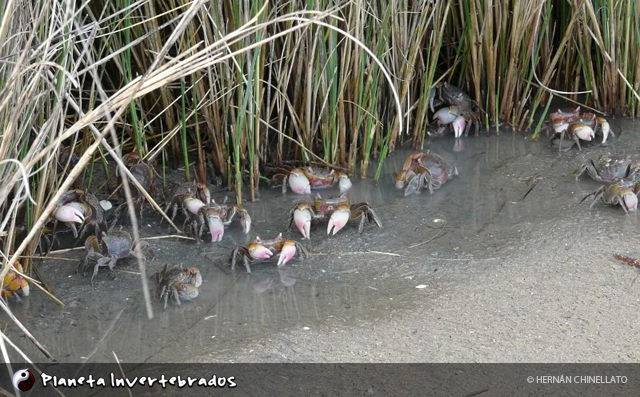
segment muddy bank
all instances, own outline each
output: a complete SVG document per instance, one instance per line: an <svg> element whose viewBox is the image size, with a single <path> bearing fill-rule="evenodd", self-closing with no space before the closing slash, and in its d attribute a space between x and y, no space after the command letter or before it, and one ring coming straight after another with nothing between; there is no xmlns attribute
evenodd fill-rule
<svg viewBox="0 0 640 397"><path fill-rule="evenodd" d="M638 257L638 214L625 215L622 209L596 205L593 210L579 200L601 185L585 176L577 182L571 172L587 159L600 153L639 153L638 125L623 121L624 133L607 147L593 145L561 155L541 142L526 142L522 136L505 133L498 137L444 138L431 142L430 148L458 167L460 174L435 192L405 198L391 183L407 152L398 151L386 162L383 180L376 185L370 180L355 180L350 195L352 202L367 201L375 208L385 228L368 225L360 236L354 223L334 236L326 235L326 222L313 226L311 242L303 242L312 255L305 261L293 261L280 271L273 263L254 266L250 276L241 268L234 273L225 265L233 248L257 236L271 238L282 232L301 241L298 231L285 232L288 212L301 197L290 193L283 197L277 189L263 191L260 201L245 205L255 221L250 236L243 235L239 223L229 228L222 243L196 243L177 239L150 240L149 276L168 263L199 267L205 279L197 302L165 310L155 301L155 319L147 320L135 260L118 265L115 277L102 268L93 288L88 276L76 274L74 261L49 261L40 266L66 307L60 307L39 292L13 305L17 317L58 360L68 362L114 362L113 351L122 362L290 362L503 362L571 362L638 361L640 354L637 344L640 328L635 320L640 294L635 281L639 271L614 261L613 252ZM170 227L149 209L143 221L143 237L171 234ZM6 332L33 358L40 355L8 320ZM63 255L68 259L80 259L80 250Z"/></svg>

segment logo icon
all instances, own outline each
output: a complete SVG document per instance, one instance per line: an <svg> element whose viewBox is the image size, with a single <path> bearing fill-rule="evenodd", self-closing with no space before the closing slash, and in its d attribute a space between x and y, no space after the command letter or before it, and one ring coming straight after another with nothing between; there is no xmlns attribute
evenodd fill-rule
<svg viewBox="0 0 640 397"><path fill-rule="evenodd" d="M13 380L13 386L17 389L21 391L28 391L33 387L35 383L35 379L32 373L27 369L21 369L14 373Z"/></svg>

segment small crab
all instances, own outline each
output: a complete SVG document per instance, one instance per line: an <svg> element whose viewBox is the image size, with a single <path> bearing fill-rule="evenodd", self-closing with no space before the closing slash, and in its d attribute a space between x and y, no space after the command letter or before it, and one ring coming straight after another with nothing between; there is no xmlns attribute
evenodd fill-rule
<svg viewBox="0 0 640 397"><path fill-rule="evenodd" d="M579 167L574 173L576 176L576 181L586 171L589 176L593 179L600 182L612 182L617 179L624 178L634 178L640 175L640 159L633 160L631 155L624 158L617 157L606 154L600 154L595 160L590 159Z"/></svg>
<svg viewBox="0 0 640 397"><path fill-rule="evenodd" d="M140 185L152 196L154 196L155 188L155 180L156 172L153 167L143 161L137 153L128 153L122 157L123 163ZM138 207L140 215L139 216L141 220L146 199L137 189L132 188L131 193L134 204ZM112 228L117 223L118 219L122 216L123 212L128 206L123 190L121 192L122 197L125 201L116 208L114 212L114 219L112 223ZM116 176L118 179L118 185L122 184L122 178L120 174L120 169L116 167Z"/></svg>
<svg viewBox="0 0 640 397"><path fill-rule="evenodd" d="M18 261L13 265L17 272L13 269L10 269L3 279L1 290L1 298L13 298L20 299L20 294L23 296L28 296L30 292L29 284L26 278L19 273L25 274L22 266Z"/></svg>
<svg viewBox="0 0 640 397"><path fill-rule="evenodd" d="M96 235L89 236L85 241L86 255L79 268L86 268L89 261L96 261L91 281L92 285L94 279L98 273L100 267L108 266L112 271L119 260L134 257L145 261L144 256L138 257L136 253L136 245L133 241L132 236L126 231L114 231L109 233L103 232L100 240ZM146 241L142 241L137 245L141 249L147 246Z"/></svg>
<svg viewBox="0 0 640 397"><path fill-rule="evenodd" d="M436 154L430 153L422 153L417 151L411 153L405 161L402 170L397 173L395 185L397 189L404 189L404 195L407 196L414 193L420 193L423 187L427 186L431 194L438 189L447 181L455 175L459 175L457 167L451 167L443 158Z"/></svg>
<svg viewBox="0 0 640 397"><path fill-rule="evenodd" d="M301 244L294 240L289 239L285 240L280 233L275 239L267 240L262 240L259 236L246 247L237 247L232 253L230 261L231 269L235 269L237 259L242 259L248 273L251 273L250 263L265 261L271 258L274 254L278 254L278 258L277 267L283 266L287 263L298 253L299 258L304 259L308 257L308 251Z"/></svg>
<svg viewBox="0 0 640 397"><path fill-rule="evenodd" d="M302 234L304 239L310 239L310 227L312 220L319 220L328 219L327 235L333 232L333 236L344 227L350 219L356 219L360 218L359 229L359 233L363 232L365 221L373 222L381 229L382 225L372 206L365 202L351 205L348 197L344 194L338 197L323 198L318 194L312 203L308 201L304 201L297 203L290 213L289 217L290 221L288 226L289 230L294 222L297 228Z"/></svg>
<svg viewBox="0 0 640 397"><path fill-rule="evenodd" d="M169 210L172 210L172 214L170 218L173 222L179 208L182 208L184 215L188 218L190 213L195 215L201 206L211 203L211 195L209 190L205 184L194 181L192 182L186 182L178 185L173 188L169 195L164 212L168 214Z"/></svg>
<svg viewBox="0 0 640 397"><path fill-rule="evenodd" d="M477 113L473 110L474 102L463 90L446 82L430 91L430 106L433 112L433 108L436 96L436 90L438 93L439 103L443 103L449 105L434 113L433 118L438 120L438 124L440 128L436 134L440 134L448 124L452 124L456 138L460 137L464 130L465 136L468 136L469 130L472 124L475 125L475 134L478 135L480 123L480 118Z"/></svg>
<svg viewBox="0 0 640 397"><path fill-rule="evenodd" d="M595 197L590 207L591 209L600 199L604 204L613 205L620 205L627 214L637 210L638 202L638 192L640 188L636 183L623 180L619 180L609 185L602 186L597 190L589 194L582 199L581 202L594 195Z"/></svg>
<svg viewBox="0 0 640 397"><path fill-rule="evenodd" d="M211 242L221 242L224 234L224 228L230 225L233 221L236 215L238 215L244 233L247 234L250 232L252 220L248 212L240 206L226 204L226 196L224 204L218 204L212 200L211 204L205 205L200 207L192 221L192 228L197 242L199 242L204 230L205 225L208 225L212 238Z"/></svg>
<svg viewBox="0 0 640 397"><path fill-rule="evenodd" d="M302 194L310 194L312 189L321 189L330 187L338 183L339 188L341 193L345 192L353 186L347 174L337 170L310 166L305 167L289 168L278 168L271 181L282 182L282 192L286 194L287 188L287 181L293 193Z"/></svg>
<svg viewBox="0 0 640 397"><path fill-rule="evenodd" d="M199 294L199 288L202 283L202 276L198 268L192 267L186 268L182 266L176 266L170 269L165 265L164 269L154 275L156 286L157 298L164 301L164 308L166 309L169 297L176 305L180 306L182 301L193 301Z"/></svg>
<svg viewBox="0 0 640 397"><path fill-rule="evenodd" d="M58 222L62 222L71 229L75 238L80 241L90 226L93 227L96 234L100 234L100 232L108 228L102 205L93 194L84 191L79 189L75 189L66 192L60 199L53 214L52 240L50 246L51 249L55 241ZM75 225L77 223L81 225L79 231Z"/></svg>

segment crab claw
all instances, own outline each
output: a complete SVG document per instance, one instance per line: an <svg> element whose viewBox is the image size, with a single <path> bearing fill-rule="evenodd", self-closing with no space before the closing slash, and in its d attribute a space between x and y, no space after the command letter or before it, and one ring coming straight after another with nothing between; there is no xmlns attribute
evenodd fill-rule
<svg viewBox="0 0 640 397"><path fill-rule="evenodd" d="M269 249L260 244L255 243L250 245L249 250L252 257L256 259L269 259L273 254Z"/></svg>
<svg viewBox="0 0 640 397"><path fill-rule="evenodd" d="M462 134L465 128L466 124L464 117L460 116L459 116L454 119L453 123L454 135L455 133L455 138L459 138Z"/></svg>
<svg viewBox="0 0 640 397"><path fill-rule="evenodd" d="M209 228L212 238L211 242L218 242L222 240L224 233L224 226L222 222L218 216L209 216L208 219L208 224Z"/></svg>
<svg viewBox="0 0 640 397"><path fill-rule="evenodd" d="M404 187L405 179L407 175L408 171L404 170L400 170L402 171L399 171L396 178L395 187L397 189L403 189Z"/></svg>
<svg viewBox="0 0 640 397"><path fill-rule="evenodd" d="M281 251L279 255L279 259L277 265L278 267L283 266L294 257L296 253L296 249L295 244L292 240L286 240L283 244Z"/></svg>
<svg viewBox="0 0 640 397"><path fill-rule="evenodd" d="M339 183L339 188L341 193L343 193L350 189L352 187L352 183L347 175L342 173L338 173Z"/></svg>
<svg viewBox="0 0 640 397"><path fill-rule="evenodd" d="M202 207L206 204L202 202L202 201L196 198L189 198L184 201L185 206L192 214L196 215L200 209Z"/></svg>
<svg viewBox="0 0 640 397"><path fill-rule="evenodd" d="M638 196L634 194L628 194L623 197L624 204L626 207L628 211L636 211L638 206Z"/></svg>
<svg viewBox="0 0 640 397"><path fill-rule="evenodd" d="M579 139L587 141L591 141L593 136L594 136L594 132L592 128L584 124L580 123L573 128L574 133L578 136Z"/></svg>
<svg viewBox="0 0 640 397"><path fill-rule="evenodd" d="M458 115L457 109L454 105L450 107L443 108L436 112L433 116L433 120L438 119L438 125L446 125L451 123L455 120Z"/></svg>
<svg viewBox="0 0 640 397"><path fill-rule="evenodd" d="M240 222L242 226L244 234L248 234L251 228L252 220L249 214L246 210L242 210L241 215Z"/></svg>
<svg viewBox="0 0 640 397"><path fill-rule="evenodd" d="M310 227L312 218L311 213L308 209L296 209L294 212L294 221L298 229L302 234L304 239L310 239Z"/></svg>
<svg viewBox="0 0 640 397"><path fill-rule="evenodd" d="M609 123L603 118L602 119L601 117L596 119L596 121L600 126L602 130L603 134L603 138L602 143L603 145L605 143L607 139L609 134L611 131Z"/></svg>
<svg viewBox="0 0 640 397"><path fill-rule="evenodd" d="M77 206L73 205L75 203L69 203L71 204L64 205L58 208L54 215L57 220L63 222L73 222L83 224L85 219L84 215L80 209Z"/></svg>
<svg viewBox="0 0 640 397"><path fill-rule="evenodd" d="M340 208L340 207L334 211L330 218L327 231L327 234L331 234L332 230L334 235L344 227L348 221L350 217L350 210L344 207Z"/></svg>
<svg viewBox="0 0 640 397"><path fill-rule="evenodd" d="M288 177L289 184L293 192L299 194L311 194L311 187L310 183L308 179L300 169L293 169Z"/></svg>
<svg viewBox="0 0 640 397"><path fill-rule="evenodd" d="M569 126L569 123L565 122L561 122L559 123L553 124L554 132L559 133L563 133L561 132L566 131Z"/></svg>

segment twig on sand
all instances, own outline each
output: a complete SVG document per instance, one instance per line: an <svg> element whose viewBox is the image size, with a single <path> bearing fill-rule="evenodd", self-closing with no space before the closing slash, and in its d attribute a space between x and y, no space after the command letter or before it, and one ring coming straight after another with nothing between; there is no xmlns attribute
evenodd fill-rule
<svg viewBox="0 0 640 397"><path fill-rule="evenodd" d="M635 267L640 268L640 261L636 259L630 257L617 254L612 255L615 259L619 261Z"/></svg>
<svg viewBox="0 0 640 397"><path fill-rule="evenodd" d="M420 243L415 244L408 247L406 248L408 249L412 249L429 243L442 236L447 233L443 233L447 223L446 220L443 223L443 225L437 234L431 238L427 240Z"/></svg>

